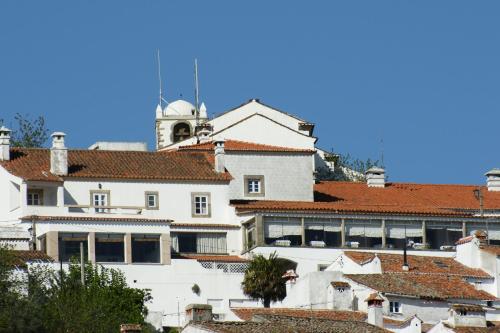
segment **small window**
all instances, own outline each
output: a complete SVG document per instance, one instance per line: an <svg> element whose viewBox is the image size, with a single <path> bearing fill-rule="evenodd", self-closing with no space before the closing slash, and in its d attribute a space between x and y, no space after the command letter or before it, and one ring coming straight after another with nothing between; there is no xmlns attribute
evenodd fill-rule
<svg viewBox="0 0 500 333"><path fill-rule="evenodd" d="M337 290L339 293L343 293L345 290L345 288L343 287L337 287Z"/></svg>
<svg viewBox="0 0 500 333"><path fill-rule="evenodd" d="M389 304L389 309L391 313L401 313L401 306L399 302L394 301L390 301Z"/></svg>
<svg viewBox="0 0 500 333"><path fill-rule="evenodd" d="M158 192L146 192L145 197L145 203L146 209L154 210L159 208L158 197Z"/></svg>
<svg viewBox="0 0 500 333"><path fill-rule="evenodd" d="M245 196L264 196L264 176L244 176L244 187L245 185L244 192Z"/></svg>
<svg viewBox="0 0 500 333"><path fill-rule="evenodd" d="M39 189L31 189L33 190L28 190L27 195L27 205L29 205L38 206L43 205L43 190Z"/></svg>
<svg viewBox="0 0 500 333"><path fill-rule="evenodd" d="M98 213L108 213L110 209L100 208L98 207L104 207L109 206L109 191L91 191L91 203L94 208L95 206L95 212Z"/></svg>
<svg viewBox="0 0 500 333"><path fill-rule="evenodd" d="M211 213L210 194L208 193L193 193L192 196L192 216L195 217L210 217Z"/></svg>

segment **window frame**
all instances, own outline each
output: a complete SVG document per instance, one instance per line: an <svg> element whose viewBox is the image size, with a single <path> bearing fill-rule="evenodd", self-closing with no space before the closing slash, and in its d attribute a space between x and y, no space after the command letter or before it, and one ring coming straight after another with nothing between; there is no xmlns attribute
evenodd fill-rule
<svg viewBox="0 0 500 333"><path fill-rule="evenodd" d="M159 192L157 191L146 191L145 194L145 208L148 210L158 210L159 208ZM150 206L149 203L149 196L155 196L155 204L154 206Z"/></svg>
<svg viewBox="0 0 500 333"><path fill-rule="evenodd" d="M43 206L43 201L44 203L43 197L44 193L43 189L28 189L26 195L26 205L29 206ZM38 195L38 204L33 204L33 197L32 200L32 204L29 204L29 199L30 195L32 195L34 194Z"/></svg>
<svg viewBox="0 0 500 333"><path fill-rule="evenodd" d="M211 193L207 192L194 192L192 193L191 194L191 209L192 217L195 218L210 218L211 216ZM196 198L198 197L206 197L206 210L207 208L206 214L200 213L196 213Z"/></svg>
<svg viewBox="0 0 500 333"><path fill-rule="evenodd" d="M402 307L400 302L398 301L389 301L389 312L395 314L401 314L402 312Z"/></svg>
<svg viewBox="0 0 500 333"><path fill-rule="evenodd" d="M265 179L264 175L244 175L244 196L251 197L264 197L265 195ZM255 180L259 181L259 192L250 192L249 189L249 182L251 181L255 181Z"/></svg>
<svg viewBox="0 0 500 333"><path fill-rule="evenodd" d="M94 208L95 213L108 213L109 209L104 208L109 207L111 201L110 190L90 190L90 207ZM107 199L106 201L106 205L95 205L95 203L94 196L97 194L105 194Z"/></svg>

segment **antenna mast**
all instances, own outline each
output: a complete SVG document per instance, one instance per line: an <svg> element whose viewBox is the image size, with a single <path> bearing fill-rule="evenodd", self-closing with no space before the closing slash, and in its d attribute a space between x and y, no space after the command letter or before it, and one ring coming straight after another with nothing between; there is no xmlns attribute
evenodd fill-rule
<svg viewBox="0 0 500 333"><path fill-rule="evenodd" d="M195 108L196 124L198 127L199 123L199 95L198 76L198 68L197 59L195 58L194 70L195 88Z"/></svg>
<svg viewBox="0 0 500 333"><path fill-rule="evenodd" d="M162 87L161 72L160 52L160 51L161 50L157 49L157 56L158 70L159 88L159 104L162 109L163 109L162 105L163 101Z"/></svg>

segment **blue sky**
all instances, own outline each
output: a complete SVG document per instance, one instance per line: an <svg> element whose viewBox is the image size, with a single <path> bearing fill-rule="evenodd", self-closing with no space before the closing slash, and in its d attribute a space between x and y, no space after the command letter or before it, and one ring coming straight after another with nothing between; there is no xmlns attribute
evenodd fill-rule
<svg viewBox="0 0 500 333"><path fill-rule="evenodd" d="M201 99L206 103L209 114L217 114L255 97L266 103L316 123L315 134L319 137L318 146L362 158L379 159L383 142L384 160L390 180L432 183L485 183L484 172L500 165L500 1L247 1L36 1L8 0L0 2L0 116L9 124L15 113L45 116L50 129L66 131L69 147L86 147L98 140L126 140L154 142L154 111L158 93L155 54L157 47L161 50L163 76L167 101L176 100L182 94L185 99L192 100L193 92L192 66L194 57L199 58Z"/></svg>

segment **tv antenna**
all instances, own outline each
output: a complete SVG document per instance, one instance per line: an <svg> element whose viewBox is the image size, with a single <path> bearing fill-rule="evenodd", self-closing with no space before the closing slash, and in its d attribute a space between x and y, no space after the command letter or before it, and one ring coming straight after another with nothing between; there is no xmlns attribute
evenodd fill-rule
<svg viewBox="0 0 500 333"><path fill-rule="evenodd" d="M195 57L194 68L195 90L195 108L196 124L198 127L199 123L199 92L198 73L198 65L197 60Z"/></svg>
<svg viewBox="0 0 500 333"><path fill-rule="evenodd" d="M159 104L163 111L163 103L168 104L168 103L163 97L162 81L161 74L161 66L160 55L160 51L161 50L157 49L157 57L158 71L159 89Z"/></svg>

